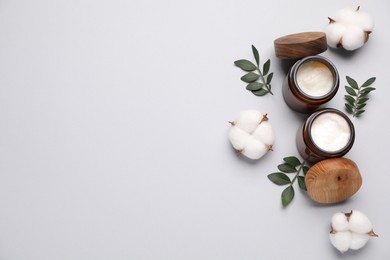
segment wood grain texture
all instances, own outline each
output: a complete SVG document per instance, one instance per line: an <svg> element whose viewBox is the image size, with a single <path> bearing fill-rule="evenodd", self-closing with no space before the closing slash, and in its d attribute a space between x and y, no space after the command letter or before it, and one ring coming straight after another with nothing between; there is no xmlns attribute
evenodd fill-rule
<svg viewBox="0 0 390 260"><path fill-rule="evenodd" d="M352 160L344 158L333 158L321 161L310 168L306 175L305 180L306 183L308 196L314 201L325 204L337 203L346 200L355 194L360 188L362 184L362 177L356 164Z"/></svg>
<svg viewBox="0 0 390 260"><path fill-rule="evenodd" d="M305 32L301 33L293 34L281 37L275 40L274 43L275 53L278 58L284 59L288 59L301 58L309 56L316 55L323 52L327 49L326 35L322 32Z"/></svg>

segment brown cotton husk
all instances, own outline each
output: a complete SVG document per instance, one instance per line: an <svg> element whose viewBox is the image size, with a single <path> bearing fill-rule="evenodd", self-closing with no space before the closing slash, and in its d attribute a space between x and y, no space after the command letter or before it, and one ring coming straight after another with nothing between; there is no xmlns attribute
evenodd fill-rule
<svg viewBox="0 0 390 260"><path fill-rule="evenodd" d="M374 237L378 237L378 236L372 229L368 234L369 236Z"/></svg>

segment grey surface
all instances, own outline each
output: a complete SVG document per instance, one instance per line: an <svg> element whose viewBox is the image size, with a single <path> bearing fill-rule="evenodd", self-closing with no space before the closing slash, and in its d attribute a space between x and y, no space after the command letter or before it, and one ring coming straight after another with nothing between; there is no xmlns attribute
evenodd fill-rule
<svg viewBox="0 0 390 260"><path fill-rule="evenodd" d="M372 75L377 77L376 87L363 118L354 119L357 135L355 145L347 157L356 161L363 175L363 186L356 196L344 203L330 206L320 206L311 202L304 193L298 191L291 205L283 209L280 202L281 188L271 183L265 175L274 171L284 156L297 155L294 141L296 130L306 117L288 110L282 98L280 87L288 66L278 61L273 52L273 39L286 34L322 29L331 15L341 8L358 4L354 1L177 1L98 1L94 0L46 1L0 0L0 260L23 259L262 259L390 259L390 254L387 192L390 178L386 164L389 146L388 99L390 92L388 81L390 1L360 1L361 8L374 16L376 27L368 44L357 52L349 54L337 51L328 51L323 54L335 63L342 78L340 92L328 106L343 109L345 74L355 78L361 83ZM256 163L237 158L227 140L228 121L248 107L268 112L276 133L275 151ZM355 208L369 215L380 238L371 240L363 250L339 255L330 244L328 238L330 216L337 211L348 211ZM244 74L232 64L238 58L251 58L250 44L256 45L263 59L272 58L274 96L256 97L245 90L245 85L238 79Z"/></svg>

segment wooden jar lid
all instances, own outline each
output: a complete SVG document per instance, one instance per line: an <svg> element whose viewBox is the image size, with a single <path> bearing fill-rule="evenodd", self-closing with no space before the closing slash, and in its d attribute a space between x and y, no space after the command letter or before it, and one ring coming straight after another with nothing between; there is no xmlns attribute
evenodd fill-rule
<svg viewBox="0 0 390 260"><path fill-rule="evenodd" d="M358 167L352 160L344 158L331 158L319 162L310 168L305 177L305 181L307 188L307 194L314 201L325 204L337 203L346 200L355 194L360 188L362 184L362 179Z"/></svg>
<svg viewBox="0 0 390 260"><path fill-rule="evenodd" d="M281 37L275 40L274 43L275 53L278 58L285 59L292 59L301 58L309 56L316 55L323 52L327 49L327 44L326 37L325 33L321 32L305 32L301 33L293 34Z"/></svg>

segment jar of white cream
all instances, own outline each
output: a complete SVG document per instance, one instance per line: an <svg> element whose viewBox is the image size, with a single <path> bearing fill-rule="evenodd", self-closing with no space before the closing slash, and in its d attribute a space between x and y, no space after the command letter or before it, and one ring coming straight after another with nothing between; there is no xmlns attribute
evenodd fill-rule
<svg viewBox="0 0 390 260"><path fill-rule="evenodd" d="M331 108L325 108L317 111L310 115L298 131L296 139L298 151L305 160L310 163L315 163L324 159L337 157L341 157L347 153L352 148L355 137L355 132L353 124L349 118L341 111Z"/></svg>
<svg viewBox="0 0 390 260"><path fill-rule="evenodd" d="M292 109L299 112L308 113L315 110L332 99L338 91L339 85L339 75L335 66L327 59L321 56L310 56L300 60L293 65L285 79L282 90L284 99L287 105Z"/></svg>

